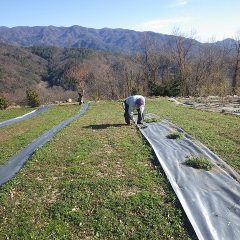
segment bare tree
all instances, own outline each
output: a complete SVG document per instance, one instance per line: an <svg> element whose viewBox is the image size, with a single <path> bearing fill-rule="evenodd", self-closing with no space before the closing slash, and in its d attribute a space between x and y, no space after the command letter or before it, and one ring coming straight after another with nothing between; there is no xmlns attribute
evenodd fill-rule
<svg viewBox="0 0 240 240"><path fill-rule="evenodd" d="M227 61L229 54L229 47L226 46L224 42L222 43L211 43L205 44L203 48L199 52L193 69L195 80L196 91L197 95L203 96L212 95L225 95L229 93L229 79L227 74L228 70Z"/></svg>
<svg viewBox="0 0 240 240"><path fill-rule="evenodd" d="M171 54L172 60L174 62L176 62L178 72L178 76L180 85L180 93L185 96L190 94L189 86L190 82L190 77L192 69L191 68L191 51L193 47L196 42L194 38L195 33L193 32L192 32L188 35L184 33L181 32L179 28L174 28L172 33L174 36L174 41L169 43L169 50Z"/></svg>
<svg viewBox="0 0 240 240"><path fill-rule="evenodd" d="M130 56L125 57L127 58L122 58L121 62L122 68L122 72L121 74L123 82L122 81L123 87L123 97L126 97L130 95L139 94L143 94L144 84L142 80L143 80L142 70L139 63L136 60L134 55Z"/></svg>
<svg viewBox="0 0 240 240"><path fill-rule="evenodd" d="M234 54L233 65L233 72L234 70L232 81L231 88L231 92L233 95L237 93L238 81L240 73L240 30L236 33L235 37L235 41L233 47Z"/></svg>
<svg viewBox="0 0 240 240"><path fill-rule="evenodd" d="M147 35L145 35L141 44L141 48L142 52L141 53L136 55L138 64L140 64L144 79L147 84L147 88L148 94L152 95L154 86L157 84L158 76L158 72L160 64L160 55L157 49L161 48L160 44L154 38Z"/></svg>
<svg viewBox="0 0 240 240"><path fill-rule="evenodd" d="M86 93L89 97L97 100L101 98L108 99L118 99L120 95L121 90L121 86L119 83L119 74L117 69L119 63L118 58L104 53L97 53L93 57L89 59L84 61L84 65L89 67L87 81L85 81L85 87Z"/></svg>
<svg viewBox="0 0 240 240"><path fill-rule="evenodd" d="M84 64L80 64L72 66L69 70L68 69L67 75L75 84L79 96L78 100L80 105L83 103L83 99L85 90L85 83L88 78L89 78L90 74L90 70L89 67L91 66Z"/></svg>

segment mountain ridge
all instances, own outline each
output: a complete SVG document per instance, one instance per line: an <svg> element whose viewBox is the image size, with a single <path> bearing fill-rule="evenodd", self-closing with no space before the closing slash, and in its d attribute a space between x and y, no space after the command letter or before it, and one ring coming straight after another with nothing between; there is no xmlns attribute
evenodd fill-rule
<svg viewBox="0 0 240 240"><path fill-rule="evenodd" d="M77 73L83 77L89 96L96 99L102 97L111 99L138 91L144 91L144 94L167 95L174 96L185 89L178 87L184 83L192 94L206 94L219 94L219 88L224 85L220 90L229 93L234 72L236 53L235 45L236 40L228 39L211 43L201 43L196 40L180 36L168 35L152 32L139 32L132 30L103 28L101 29L87 28L76 25L69 27L57 27L53 26L43 27L39 26L31 27L0 27L0 93L17 102L22 99L26 88L31 87L35 88L39 86L43 88L45 96L58 94L58 96L63 95L65 90L76 90L75 79L73 72L76 66L84 72ZM187 66L187 77L181 78L181 70ZM210 79L213 86L211 92L207 90ZM140 80L144 83L142 90L138 87ZM85 77L84 71L89 73ZM109 89L104 87L109 85ZM50 91L52 87L55 91Z"/></svg>
<svg viewBox="0 0 240 240"><path fill-rule="evenodd" d="M157 43L166 43L174 38L174 35L163 34L150 31L146 31L142 32L138 31L120 28L103 28L99 29L82 27L83 26L75 25L68 27L58 27L51 25L47 26L32 26L34 27L26 26L6 27L4 26L0 27L0 41L7 43L26 47L36 45L52 46L72 48L89 48L106 51L131 52L136 52L141 50L141 44L145 37L151 37ZM198 45L203 45L204 43L195 40Z"/></svg>

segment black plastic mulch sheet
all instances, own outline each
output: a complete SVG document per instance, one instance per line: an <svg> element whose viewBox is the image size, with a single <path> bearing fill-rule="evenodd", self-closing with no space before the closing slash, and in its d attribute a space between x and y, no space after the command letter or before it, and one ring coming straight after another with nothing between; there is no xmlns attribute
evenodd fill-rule
<svg viewBox="0 0 240 240"><path fill-rule="evenodd" d="M18 117L14 118L1 122L0 123L0 128L3 127L19 122L33 117L43 112L47 111L50 107L50 105L44 105L42 106L37 109L23 115Z"/></svg>
<svg viewBox="0 0 240 240"><path fill-rule="evenodd" d="M14 176L23 166L26 161L31 157L35 150L41 147L53 137L57 132L70 123L78 118L83 114L86 112L89 107L89 103L86 103L77 114L72 117L68 119L63 121L36 139L30 144L25 148L14 156L9 159L4 165L0 166L0 186L6 182Z"/></svg>
<svg viewBox="0 0 240 240"><path fill-rule="evenodd" d="M162 121L159 123L153 123L147 124L147 127L139 128L152 147L172 186L181 203L183 208L191 223L199 239L208 240L214 239L229 240L240 240L240 190L239 175L233 170L222 160L207 148L199 142L187 135L183 138L178 140L169 139L165 136L174 131L183 131L167 121ZM195 156L202 155L210 161L214 166L209 172L202 169L196 169L183 164L189 154Z"/></svg>

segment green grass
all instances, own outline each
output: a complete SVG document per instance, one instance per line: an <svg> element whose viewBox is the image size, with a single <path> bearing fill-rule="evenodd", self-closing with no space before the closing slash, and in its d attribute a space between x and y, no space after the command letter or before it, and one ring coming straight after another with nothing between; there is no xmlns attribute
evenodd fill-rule
<svg viewBox="0 0 240 240"><path fill-rule="evenodd" d="M174 132L173 132L167 135L166 137L170 139L180 139L184 137L184 133L176 131Z"/></svg>
<svg viewBox="0 0 240 240"><path fill-rule="evenodd" d="M42 113L35 117L6 127L0 128L0 137L1 135L0 142L0 165L2 164L12 156L18 151L25 147L26 145L30 143L44 132L50 129L57 124L62 121L69 117L70 117L80 109L79 106L73 105L68 106L56 106L43 113Z"/></svg>
<svg viewBox="0 0 240 240"><path fill-rule="evenodd" d="M149 113L153 113L158 115L165 119L169 120L185 130L186 132L190 134L195 138L200 141L217 154L231 166L240 174L240 141L239 137L240 121L240 117L236 115L225 114L210 112L179 106L171 102L164 98L157 98L155 99L147 99L146 104L146 108Z"/></svg>
<svg viewBox="0 0 240 240"><path fill-rule="evenodd" d="M187 219L160 166L154 164L154 155L148 145L141 136L134 125L126 126L122 114L121 104L113 102L99 102L94 104L86 115L71 124L55 136L53 140L37 151L15 178L0 188L0 239L197 239ZM177 106L163 98L147 99L146 106L147 110L171 121L199 140L220 156L240 173L239 135L240 123L238 116L226 115ZM59 110L55 116L55 121L59 118Z"/></svg>
<svg viewBox="0 0 240 240"><path fill-rule="evenodd" d="M195 168L199 169L203 169L207 171L210 171L212 169L213 165L214 164L212 164L203 156L195 156L190 155L186 157L188 158L187 159L184 163L185 165Z"/></svg>
<svg viewBox="0 0 240 240"><path fill-rule="evenodd" d="M37 108L22 107L20 108L11 108L3 110L0 110L0 122L13 118L20 116L21 116L36 109Z"/></svg>
<svg viewBox="0 0 240 240"><path fill-rule="evenodd" d="M115 102L99 102L92 105L88 113L62 130L46 145L37 151L15 178L0 188L0 239L197 239L184 213L176 196L173 192L161 168L154 164L154 156L151 150L140 134L135 125L127 126L124 121L120 104Z"/></svg>

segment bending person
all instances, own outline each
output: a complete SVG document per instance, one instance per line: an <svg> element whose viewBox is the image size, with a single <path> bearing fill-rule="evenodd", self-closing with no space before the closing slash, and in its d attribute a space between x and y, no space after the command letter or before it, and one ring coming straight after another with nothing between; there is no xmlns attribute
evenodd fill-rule
<svg viewBox="0 0 240 240"><path fill-rule="evenodd" d="M145 99L143 96L139 95L135 95L127 97L124 101L123 104L123 106L125 111L124 115L125 121L129 126L131 120L134 121L133 118L133 114L134 110L137 110L138 114L137 124L143 124L144 116Z"/></svg>

